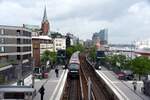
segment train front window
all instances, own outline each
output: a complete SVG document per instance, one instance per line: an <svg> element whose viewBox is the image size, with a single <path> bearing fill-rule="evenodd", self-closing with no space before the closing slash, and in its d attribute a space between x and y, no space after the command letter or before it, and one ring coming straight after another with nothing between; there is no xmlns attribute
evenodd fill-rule
<svg viewBox="0 0 150 100"><path fill-rule="evenodd" d="M70 66L70 69L79 69L79 65L77 64L70 64L69 68Z"/></svg>

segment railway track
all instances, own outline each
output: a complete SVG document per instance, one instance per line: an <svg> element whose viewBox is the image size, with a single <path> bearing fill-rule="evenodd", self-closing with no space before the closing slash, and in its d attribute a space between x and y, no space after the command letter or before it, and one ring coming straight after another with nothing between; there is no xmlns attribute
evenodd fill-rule
<svg viewBox="0 0 150 100"><path fill-rule="evenodd" d="M92 85L91 86L91 92L92 90L91 95L91 99L94 100L114 100L109 93L106 88L105 84L103 84L101 80L96 73L94 68L86 61L86 58L84 54L81 54L80 57L81 71L83 75L82 76L82 81L85 81L83 82L87 84L82 84L86 86L82 86L84 90L82 91L84 91L84 95L86 95L89 93L87 93L88 89L87 87L88 79L90 77ZM84 96L84 99L85 100L86 100L88 99Z"/></svg>
<svg viewBox="0 0 150 100"><path fill-rule="evenodd" d="M71 78L68 76L65 90L62 100L82 100L81 97L81 91L80 86L80 82L79 78Z"/></svg>

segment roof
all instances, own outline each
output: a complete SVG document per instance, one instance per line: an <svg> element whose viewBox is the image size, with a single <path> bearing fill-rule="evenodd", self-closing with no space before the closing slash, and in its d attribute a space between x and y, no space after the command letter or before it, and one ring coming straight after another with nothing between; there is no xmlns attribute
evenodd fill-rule
<svg viewBox="0 0 150 100"><path fill-rule="evenodd" d="M150 49L146 48L148 49L139 49L134 51L134 52L139 54L150 55Z"/></svg>
<svg viewBox="0 0 150 100"><path fill-rule="evenodd" d="M12 26L4 25L0 25L0 29L4 29L17 30L22 30L32 32L30 30L21 26Z"/></svg>
<svg viewBox="0 0 150 100"><path fill-rule="evenodd" d="M39 36L32 36L32 39L44 39L42 40L46 39L44 40L50 40L52 39L48 36L45 36L41 35Z"/></svg>

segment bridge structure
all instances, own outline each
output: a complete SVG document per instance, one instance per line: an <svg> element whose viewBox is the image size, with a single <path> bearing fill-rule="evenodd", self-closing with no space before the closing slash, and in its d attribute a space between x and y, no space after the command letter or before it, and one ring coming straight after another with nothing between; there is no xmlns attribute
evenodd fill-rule
<svg viewBox="0 0 150 100"><path fill-rule="evenodd" d="M144 95L144 94L137 92L139 91L135 92L133 90L132 83L130 82L123 81L118 79L117 75L111 71L106 69L105 67L100 70L96 70L93 66L92 64L84 54L80 55L80 64L81 62L79 76L78 78L74 77L69 77L68 74L68 69L62 69L60 65L60 71L58 79L55 75L55 74L54 70L51 71L49 75L49 79L44 81L47 83L44 83L39 83L40 85L44 84L45 90L44 100L149 100L150 98L150 97ZM37 94L34 100L40 100L40 95L37 91ZM36 84L35 87L38 90L39 85ZM37 83L41 81L36 81ZM139 85L141 85L140 82ZM139 87L138 91L140 89Z"/></svg>
<svg viewBox="0 0 150 100"><path fill-rule="evenodd" d="M35 79L35 83L34 87L36 91L36 92L35 96L33 100L40 100L41 96L39 92L39 88L40 90L41 86L44 86L45 89L44 100L150 100L150 97L144 95L143 93L139 92L142 84L140 82L138 85L138 91L133 91L133 87L131 82L127 82L122 80L119 80L116 74L113 72L109 70L104 67L100 70L95 69L93 65L85 54L82 54L78 57L80 57L80 64L79 77L71 77L67 74L69 73L68 69L63 69L63 67L59 65L58 67L59 69L59 75L60 76L56 77L55 69L50 71L48 79Z"/></svg>

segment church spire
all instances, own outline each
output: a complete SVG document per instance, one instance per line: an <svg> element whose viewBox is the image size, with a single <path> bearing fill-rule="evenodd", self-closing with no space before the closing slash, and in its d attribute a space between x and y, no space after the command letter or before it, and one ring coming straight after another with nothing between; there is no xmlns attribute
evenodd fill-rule
<svg viewBox="0 0 150 100"><path fill-rule="evenodd" d="M46 6L45 4L45 6L43 18L41 25L42 35L48 35L49 30L50 32L50 27L49 22L47 17Z"/></svg>
<svg viewBox="0 0 150 100"><path fill-rule="evenodd" d="M43 20L43 22L48 21L47 17L46 6L45 4L45 6L43 18L42 22Z"/></svg>

